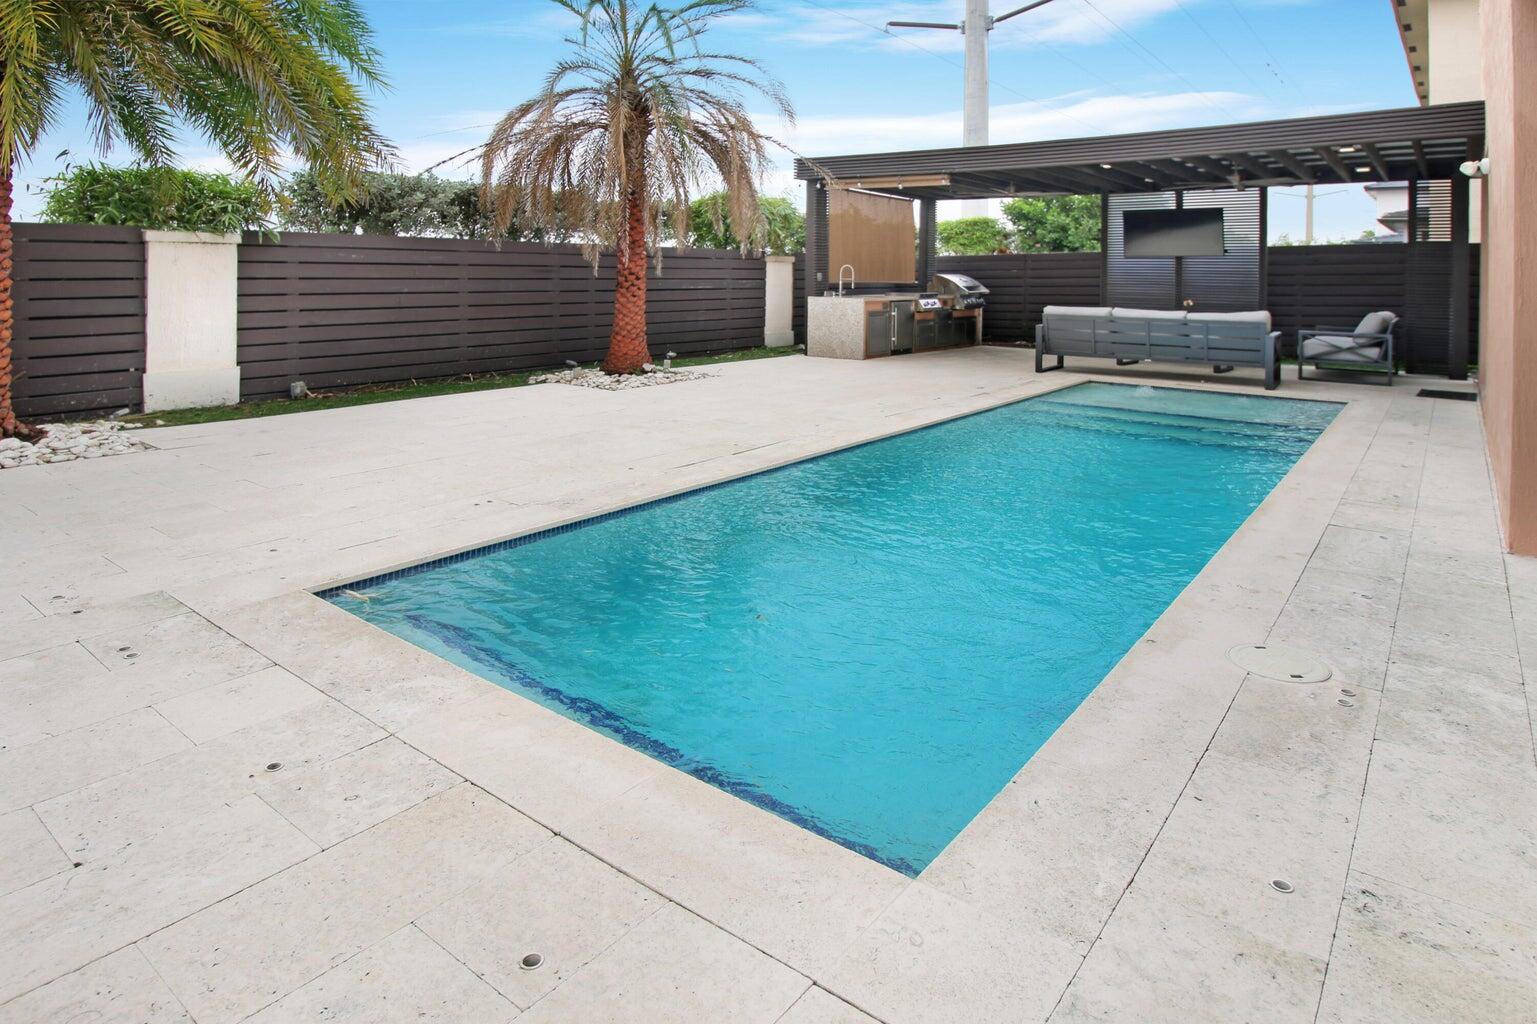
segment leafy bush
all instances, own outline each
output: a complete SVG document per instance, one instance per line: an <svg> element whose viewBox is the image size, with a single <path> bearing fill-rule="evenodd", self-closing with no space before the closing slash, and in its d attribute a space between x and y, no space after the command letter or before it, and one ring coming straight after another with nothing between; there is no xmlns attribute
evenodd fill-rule
<svg viewBox="0 0 1537 1024"><path fill-rule="evenodd" d="M112 167L96 163L71 168L50 180L41 219L48 222L139 226L154 229L229 233L268 227L269 201L256 184L226 175L161 167Z"/></svg>
<svg viewBox="0 0 1537 1024"><path fill-rule="evenodd" d="M511 240L558 242L569 240L571 233L563 230L549 237L520 229L515 220L508 232L495 236L492 216L481 206L479 185L469 181L439 178L431 174L412 175L378 172L366 173L358 197L334 207L316 176L308 171L297 172L289 179L278 201L283 226L288 230L398 236L467 239L501 238Z"/></svg>
<svg viewBox="0 0 1537 1024"><path fill-rule="evenodd" d="M792 202L784 198L759 196L759 206L763 221L763 232L752 247L771 255L792 255L805 250L805 218ZM690 245L701 248L732 250L741 247L727 220L727 197L725 192L716 192L693 201L690 205Z"/></svg>
<svg viewBox="0 0 1537 1024"><path fill-rule="evenodd" d="M1100 247L1100 200L1098 196L1083 195L1079 196L1051 196L1015 198L1004 203L1002 210L1011 227L1012 247L1016 252L1064 252L1097 251Z"/></svg>
<svg viewBox="0 0 1537 1024"><path fill-rule="evenodd" d="M1004 226L995 218L982 216L942 221L937 224L937 240L940 253L947 255L978 255L991 254L1007 248L1008 238Z"/></svg>

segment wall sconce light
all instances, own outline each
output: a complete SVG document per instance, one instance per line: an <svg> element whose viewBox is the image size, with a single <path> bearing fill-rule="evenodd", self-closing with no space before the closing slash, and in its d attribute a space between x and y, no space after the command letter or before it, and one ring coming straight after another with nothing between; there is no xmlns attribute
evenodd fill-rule
<svg viewBox="0 0 1537 1024"><path fill-rule="evenodd" d="M1482 178L1488 176L1490 169L1490 160L1487 156L1478 161L1470 160L1462 163L1459 168L1460 172L1470 178Z"/></svg>

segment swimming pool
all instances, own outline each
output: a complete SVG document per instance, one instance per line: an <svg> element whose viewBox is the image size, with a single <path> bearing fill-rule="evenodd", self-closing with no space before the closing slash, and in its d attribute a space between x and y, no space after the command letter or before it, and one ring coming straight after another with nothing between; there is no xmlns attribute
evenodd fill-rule
<svg viewBox="0 0 1537 1024"><path fill-rule="evenodd" d="M326 592L323 596L380 627L695 776L911 876L920 871L1020 769L1270 491L1340 409L1336 404L1130 385L1085 383L979 414Z"/></svg>

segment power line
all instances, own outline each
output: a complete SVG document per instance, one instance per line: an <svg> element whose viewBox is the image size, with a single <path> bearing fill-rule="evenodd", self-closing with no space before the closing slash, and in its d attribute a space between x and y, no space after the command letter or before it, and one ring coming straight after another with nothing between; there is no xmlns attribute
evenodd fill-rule
<svg viewBox="0 0 1537 1024"><path fill-rule="evenodd" d="M1112 19L1106 15L1090 0L1080 0L1085 5L1123 37L1143 52L1153 61L1182 82L1195 93L1199 95L1206 104L1226 116L1236 116L1233 111L1220 106L1213 101L1206 92L1198 88L1188 79L1138 40Z"/></svg>
<svg viewBox="0 0 1537 1024"><path fill-rule="evenodd" d="M1175 6L1227 59L1233 66L1261 92L1268 94L1268 88L1252 75L1246 67L1234 58L1230 51L1203 25L1199 19L1183 6L1180 0L1174 0Z"/></svg>
<svg viewBox="0 0 1537 1024"><path fill-rule="evenodd" d="M1268 68L1273 76L1284 85L1300 96L1300 92L1279 71L1280 61L1265 41L1263 36L1259 33L1237 5L1231 0L1227 0L1229 6L1234 12L1253 36L1269 59L1266 63Z"/></svg>

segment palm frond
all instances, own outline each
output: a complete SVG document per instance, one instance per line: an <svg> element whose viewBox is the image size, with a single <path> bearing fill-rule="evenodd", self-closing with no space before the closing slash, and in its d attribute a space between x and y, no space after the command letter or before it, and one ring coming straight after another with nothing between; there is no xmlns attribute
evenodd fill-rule
<svg viewBox="0 0 1537 1024"><path fill-rule="evenodd" d="M709 49L703 41L714 19L752 8L752 0L690 0L675 7L624 0L552 0L580 19L580 29L569 41L573 51L551 67L540 94L512 109L495 125L479 153L483 200L502 229L510 222L553 228L558 216L586 239L589 259L608 249L625 258L626 200L636 196L644 204L649 248L656 248L666 235L686 240L691 198L723 186L727 197L722 213L745 250L763 235L758 189L776 141L759 130L746 105L746 96L763 96L786 121L794 117L783 87L750 58Z"/></svg>

